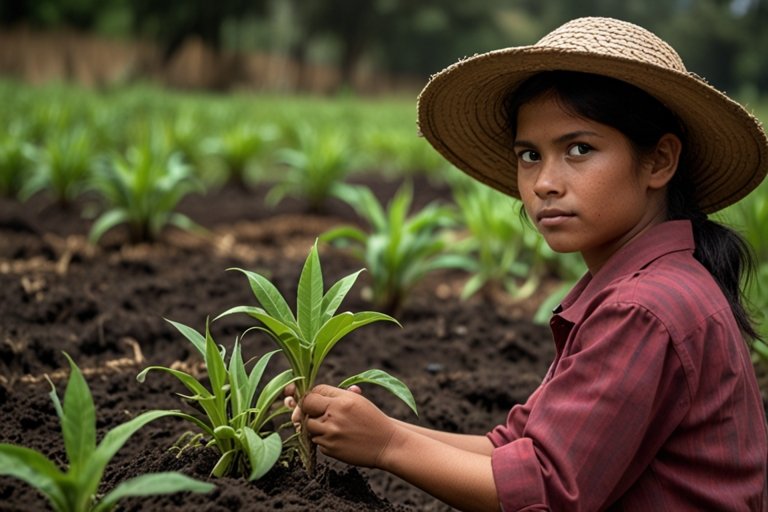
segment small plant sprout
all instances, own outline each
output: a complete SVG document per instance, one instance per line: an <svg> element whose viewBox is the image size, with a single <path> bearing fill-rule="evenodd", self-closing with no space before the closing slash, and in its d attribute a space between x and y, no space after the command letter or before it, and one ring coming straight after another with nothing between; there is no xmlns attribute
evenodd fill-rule
<svg viewBox="0 0 768 512"><path fill-rule="evenodd" d="M335 313L362 270L342 278L324 293L322 273L316 241L303 266L298 285L296 316L291 310L285 299L273 284L260 274L236 268L246 276L260 307L248 306L238 306L225 311L218 318L235 313L245 313L261 322L256 328L269 334L287 358L295 379L295 398L299 401L314 385L323 362L331 350L343 337L360 327L378 321L387 321L400 324L389 315L372 311ZM380 385L402 400L416 413L416 405L410 390L403 382L381 370L372 369L348 378L338 385L343 388L365 382ZM308 473L313 475L316 463L316 451L305 427L298 432L298 451Z"/></svg>
<svg viewBox="0 0 768 512"><path fill-rule="evenodd" d="M202 229L187 216L175 211L180 200L193 191L203 192L203 186L195 176L191 168L183 162L179 153L171 153L146 143L130 147L125 155L114 154L95 169L91 187L101 196L106 208L93 224L89 235L91 242L96 243L105 232L118 225L128 224L132 242L153 241L168 224L187 230Z"/></svg>
<svg viewBox="0 0 768 512"><path fill-rule="evenodd" d="M58 512L101 512L111 510L121 498L173 493L182 491L208 492L214 488L212 484L196 480L177 472L169 472L145 474L122 482L104 496L98 496L97 492L106 466L115 454L135 432L150 422L162 417L174 415L174 411L148 411L114 428L105 435L100 443L96 444L96 423L95 408L90 390L80 370L66 353L71 370L62 405L52 382L50 395L61 423L63 438L69 467L64 471L39 451L16 445L0 443L0 475L8 475L22 480L36 488L46 496L54 510Z"/></svg>
<svg viewBox="0 0 768 512"><path fill-rule="evenodd" d="M297 147L283 148L276 152L278 160L286 169L280 180L271 187L265 199L267 205L276 205L286 197L294 197L306 202L309 211L314 212L322 211L326 201L335 194L338 189L345 186L344 181L354 165L354 155L351 151L347 133L339 129L320 130L301 123L296 129Z"/></svg>
<svg viewBox="0 0 768 512"><path fill-rule="evenodd" d="M338 196L352 206L360 217L369 223L368 231L352 226L341 226L321 234L321 240L349 249L352 255L365 264L371 276L370 298L375 308L391 314L397 314L414 287L429 273L438 269L458 267L465 262L448 254L449 242L446 233L456 224L455 213L451 208L435 203L430 204L412 215L409 215L413 197L411 185L405 183L398 191L385 210L368 187L360 186L349 186L338 191Z"/></svg>
<svg viewBox="0 0 768 512"><path fill-rule="evenodd" d="M201 445L203 436L208 436L207 446L216 447L222 455L210 474L217 477L229 475L247 475L249 480L258 479L271 469L282 453L282 440L277 432L266 433L265 429L276 417L289 411L286 406L272 407L286 385L296 380L289 370L282 372L267 383L257 396L257 390L268 362L277 351L270 352L259 358L249 373L242 358L240 339L236 339L228 367L224 361L224 349L214 342L207 324L205 336L186 325L168 320L172 325L195 346L204 359L208 374L211 390L206 389L197 379L185 372L160 366L149 366L136 377L142 383L149 372L155 370L169 373L177 378L192 394L179 396L198 405L204 414L203 419L181 412L171 413L196 425L202 430L202 434L185 434L176 442L181 451L188 447Z"/></svg>

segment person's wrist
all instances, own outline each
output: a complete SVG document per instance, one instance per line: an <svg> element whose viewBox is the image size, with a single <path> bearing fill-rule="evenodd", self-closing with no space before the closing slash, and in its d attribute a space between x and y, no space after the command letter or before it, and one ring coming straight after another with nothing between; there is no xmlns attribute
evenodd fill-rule
<svg viewBox="0 0 768 512"><path fill-rule="evenodd" d="M407 441L407 437L410 433L408 429L403 428L396 420L389 418L390 433L388 439L379 453L374 464L376 468L386 471L391 472L393 464L398 458L398 452L401 452L403 447Z"/></svg>

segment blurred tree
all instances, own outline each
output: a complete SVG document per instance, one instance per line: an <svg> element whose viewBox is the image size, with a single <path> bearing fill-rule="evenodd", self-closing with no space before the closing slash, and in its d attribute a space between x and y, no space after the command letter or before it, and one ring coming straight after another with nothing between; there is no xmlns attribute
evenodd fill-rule
<svg viewBox="0 0 768 512"><path fill-rule="evenodd" d="M8 0L0 2L0 25L7 27L23 23L35 27L66 26L83 30L109 31L152 39L162 46L165 59L169 59L189 36L197 36L213 51L259 49L292 57L301 71L320 57L323 64L338 66L344 84L349 84L363 63L386 73L426 77L462 57L496 48L531 43L566 20L581 16L611 16L637 23L661 35L680 52L690 69L728 91L750 91L753 95L768 89L768 70L764 56L768 51L768 0L582 0L575 2L564 0L333 0L220 0L213 2L198 0L113 0L107 3L96 0ZM301 89L305 83L300 71L296 86Z"/></svg>
<svg viewBox="0 0 768 512"><path fill-rule="evenodd" d="M162 45L164 58L168 60L189 36L197 36L213 50L219 52L222 47L222 30L226 20L251 15L264 16L268 10L269 0L218 0L214 2L203 0L133 0L131 3L133 11L133 24L134 34L148 36Z"/></svg>

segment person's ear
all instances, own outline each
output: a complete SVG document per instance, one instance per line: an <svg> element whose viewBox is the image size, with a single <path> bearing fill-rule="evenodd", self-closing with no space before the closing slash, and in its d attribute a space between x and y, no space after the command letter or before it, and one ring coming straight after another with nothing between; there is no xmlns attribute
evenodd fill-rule
<svg viewBox="0 0 768 512"><path fill-rule="evenodd" d="M680 138L671 133L667 133L660 138L655 148L647 160L649 168L648 184L650 188L659 189L667 185L676 172L679 162L682 149L682 144Z"/></svg>

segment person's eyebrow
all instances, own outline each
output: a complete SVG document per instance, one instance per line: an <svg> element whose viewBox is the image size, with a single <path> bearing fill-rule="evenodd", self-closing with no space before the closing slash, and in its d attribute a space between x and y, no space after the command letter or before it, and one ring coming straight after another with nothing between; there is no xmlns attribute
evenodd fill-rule
<svg viewBox="0 0 768 512"><path fill-rule="evenodd" d="M562 135L554 139L553 143L560 144L586 136L602 137L599 133L588 130L579 130L581 131L570 132ZM518 148L535 149L537 146L533 142L525 140L515 140L512 146Z"/></svg>

